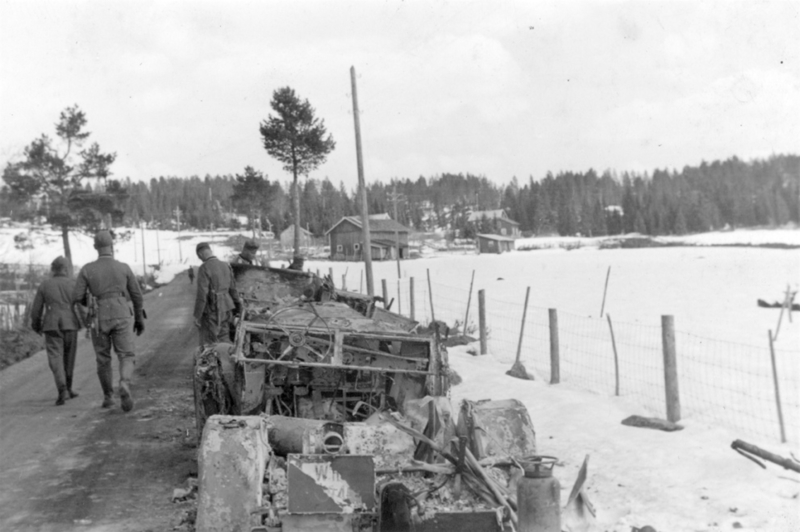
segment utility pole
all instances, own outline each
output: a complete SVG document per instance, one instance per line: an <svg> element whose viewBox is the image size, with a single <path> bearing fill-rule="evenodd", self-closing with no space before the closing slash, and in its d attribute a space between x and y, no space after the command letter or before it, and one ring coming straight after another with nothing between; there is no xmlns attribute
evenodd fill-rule
<svg viewBox="0 0 800 532"><path fill-rule="evenodd" d="M267 240L267 259L271 261L271 249L274 237L274 233L272 231L272 225L267 215L265 219L268 226L268 235L272 235Z"/></svg>
<svg viewBox="0 0 800 532"><path fill-rule="evenodd" d="M352 65L350 70L352 95L357 157L358 180L361 193L361 215L363 240L362 253L365 265L367 285L367 291L369 296L374 296L373 276L371 254L371 240L369 227L368 204L363 165L361 138L357 93L355 69Z"/></svg>
<svg viewBox="0 0 800 532"><path fill-rule="evenodd" d="M396 225L395 227L395 235L396 251L397 273L398 281L401 277L400 256L400 246L399 231ZM393 186L393 191L390 197L393 203L394 217L396 224L399 224L397 206L398 200L400 200L396 188L396 182Z"/></svg>
<svg viewBox="0 0 800 532"><path fill-rule="evenodd" d="M145 223L143 222L141 223L142 245L143 267L143 281L146 285L146 272L145 239L145 231L144 233Z"/></svg>
<svg viewBox="0 0 800 532"><path fill-rule="evenodd" d="M156 228L157 248L157 257L159 265L161 265L160 250L160 246L159 229L157 225ZM153 222L152 216L151 215L151 225Z"/></svg>
<svg viewBox="0 0 800 532"><path fill-rule="evenodd" d="M180 233L181 227L180 218L181 212L180 208L176 206L175 211L174 211L177 218L178 240L179 256L179 260L182 264L182 253L180 237Z"/></svg>

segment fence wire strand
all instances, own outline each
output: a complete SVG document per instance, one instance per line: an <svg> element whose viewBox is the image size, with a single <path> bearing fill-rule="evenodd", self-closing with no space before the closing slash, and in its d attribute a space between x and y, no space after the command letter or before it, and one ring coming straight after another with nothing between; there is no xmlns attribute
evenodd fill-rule
<svg viewBox="0 0 800 532"><path fill-rule="evenodd" d="M695 420L713 425L724 425L748 435L776 442L780 436L769 348L766 337L763 346L747 345L675 331L682 418ZM614 396L616 386L614 354L608 320L558 310L558 324L560 363L560 381L597 394ZM643 407L645 414L666 417L662 335L661 327L612 319L619 369L619 395ZM431 309L427 279L414 279L415 320L426 325L434 318L478 339L478 289L474 288L471 299L468 288L433 280L431 286L435 308ZM520 290L519 301L504 300L486 295L488 350L499 360L512 363L516 356L524 307L524 291ZM796 445L800 440L800 350L775 345L775 353L787 441ZM551 381L549 309L528 305L520 357L527 369L544 382ZM388 293L402 301L401 314L410 316L410 279L387 281ZM469 303L468 324L463 324Z"/></svg>

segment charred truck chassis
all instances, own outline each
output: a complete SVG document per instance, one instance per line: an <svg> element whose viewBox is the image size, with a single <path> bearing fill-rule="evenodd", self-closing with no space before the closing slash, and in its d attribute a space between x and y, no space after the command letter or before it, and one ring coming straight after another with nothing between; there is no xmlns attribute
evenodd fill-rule
<svg viewBox="0 0 800 532"><path fill-rule="evenodd" d="M235 266L238 287L248 305L238 322L233 343L207 346L196 357L194 381L198 434L202 434L199 450L199 492L196 528L197 532L306 531L489 531L506 529L515 511L514 457L535 455L535 437L527 411L515 400L463 404L459 415L449 404L446 353L435 337L413 334L416 323L374 307L374 300L358 294L336 292L331 281L298 271Z"/></svg>

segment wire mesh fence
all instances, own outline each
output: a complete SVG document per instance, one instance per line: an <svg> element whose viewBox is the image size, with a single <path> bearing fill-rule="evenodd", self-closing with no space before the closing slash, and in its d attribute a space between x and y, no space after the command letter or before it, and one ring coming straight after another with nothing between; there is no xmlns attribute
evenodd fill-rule
<svg viewBox="0 0 800 532"><path fill-rule="evenodd" d="M49 267L30 264L24 265L0 263L0 330L13 330L24 325L28 316L26 311L32 300L36 288L41 281L46 278Z"/></svg>
<svg viewBox="0 0 800 532"><path fill-rule="evenodd" d="M781 436L767 333L763 345L750 345L703 337L677 330L675 334L681 410L682 418L727 426L748 435L778 442ZM662 327L593 317L557 311L560 382L603 395L615 395L618 386L620 396L638 404L650 415L665 417L666 405L662 336ZM470 296L469 288L436 280L428 284L428 279L405 279L387 281L387 295L395 301L393 310L410 317L412 296L414 303L414 319L426 325L434 318L478 339L478 299L477 290ZM515 302L486 295L485 307L489 351L499 360L513 363L519 345L524 303L524 288ZM787 442L800 444L800 350L782 344L774 349ZM548 309L529 305L521 341L520 360L539 379L549 383L551 375L550 320Z"/></svg>

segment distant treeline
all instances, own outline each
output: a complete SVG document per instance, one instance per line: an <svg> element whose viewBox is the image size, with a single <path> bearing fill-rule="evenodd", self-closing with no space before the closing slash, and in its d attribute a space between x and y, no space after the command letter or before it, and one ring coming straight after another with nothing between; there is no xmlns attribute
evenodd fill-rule
<svg viewBox="0 0 800 532"><path fill-rule="evenodd" d="M476 228L467 222L470 211L504 208L525 234L600 235L632 232L653 235L699 232L727 227L744 227L800 223L800 155L777 155L764 160L746 162L736 158L688 167L681 171L655 170L652 174L627 172L618 175L608 170L599 175L594 171L549 173L542 179L522 183L515 177L508 185L497 185L484 176L448 173L433 177L395 178L391 183L372 183L367 187L370 213L394 213L393 193L396 187L398 221L418 230L447 229L452 235L471 236ZM290 186L272 180L248 166L241 175L198 178L161 177L145 182L120 181L127 194L123 201L124 217L134 223L145 221L164 228L176 226L178 208L182 227L202 229L237 226L234 215L258 218L264 230L271 226L276 233L291 225ZM336 186L327 178L323 180L305 179L301 181L301 223L316 235L322 235L343 216L358 214L358 196L340 184ZM0 216L20 217L20 206L11 203L5 190L0 191Z"/></svg>

